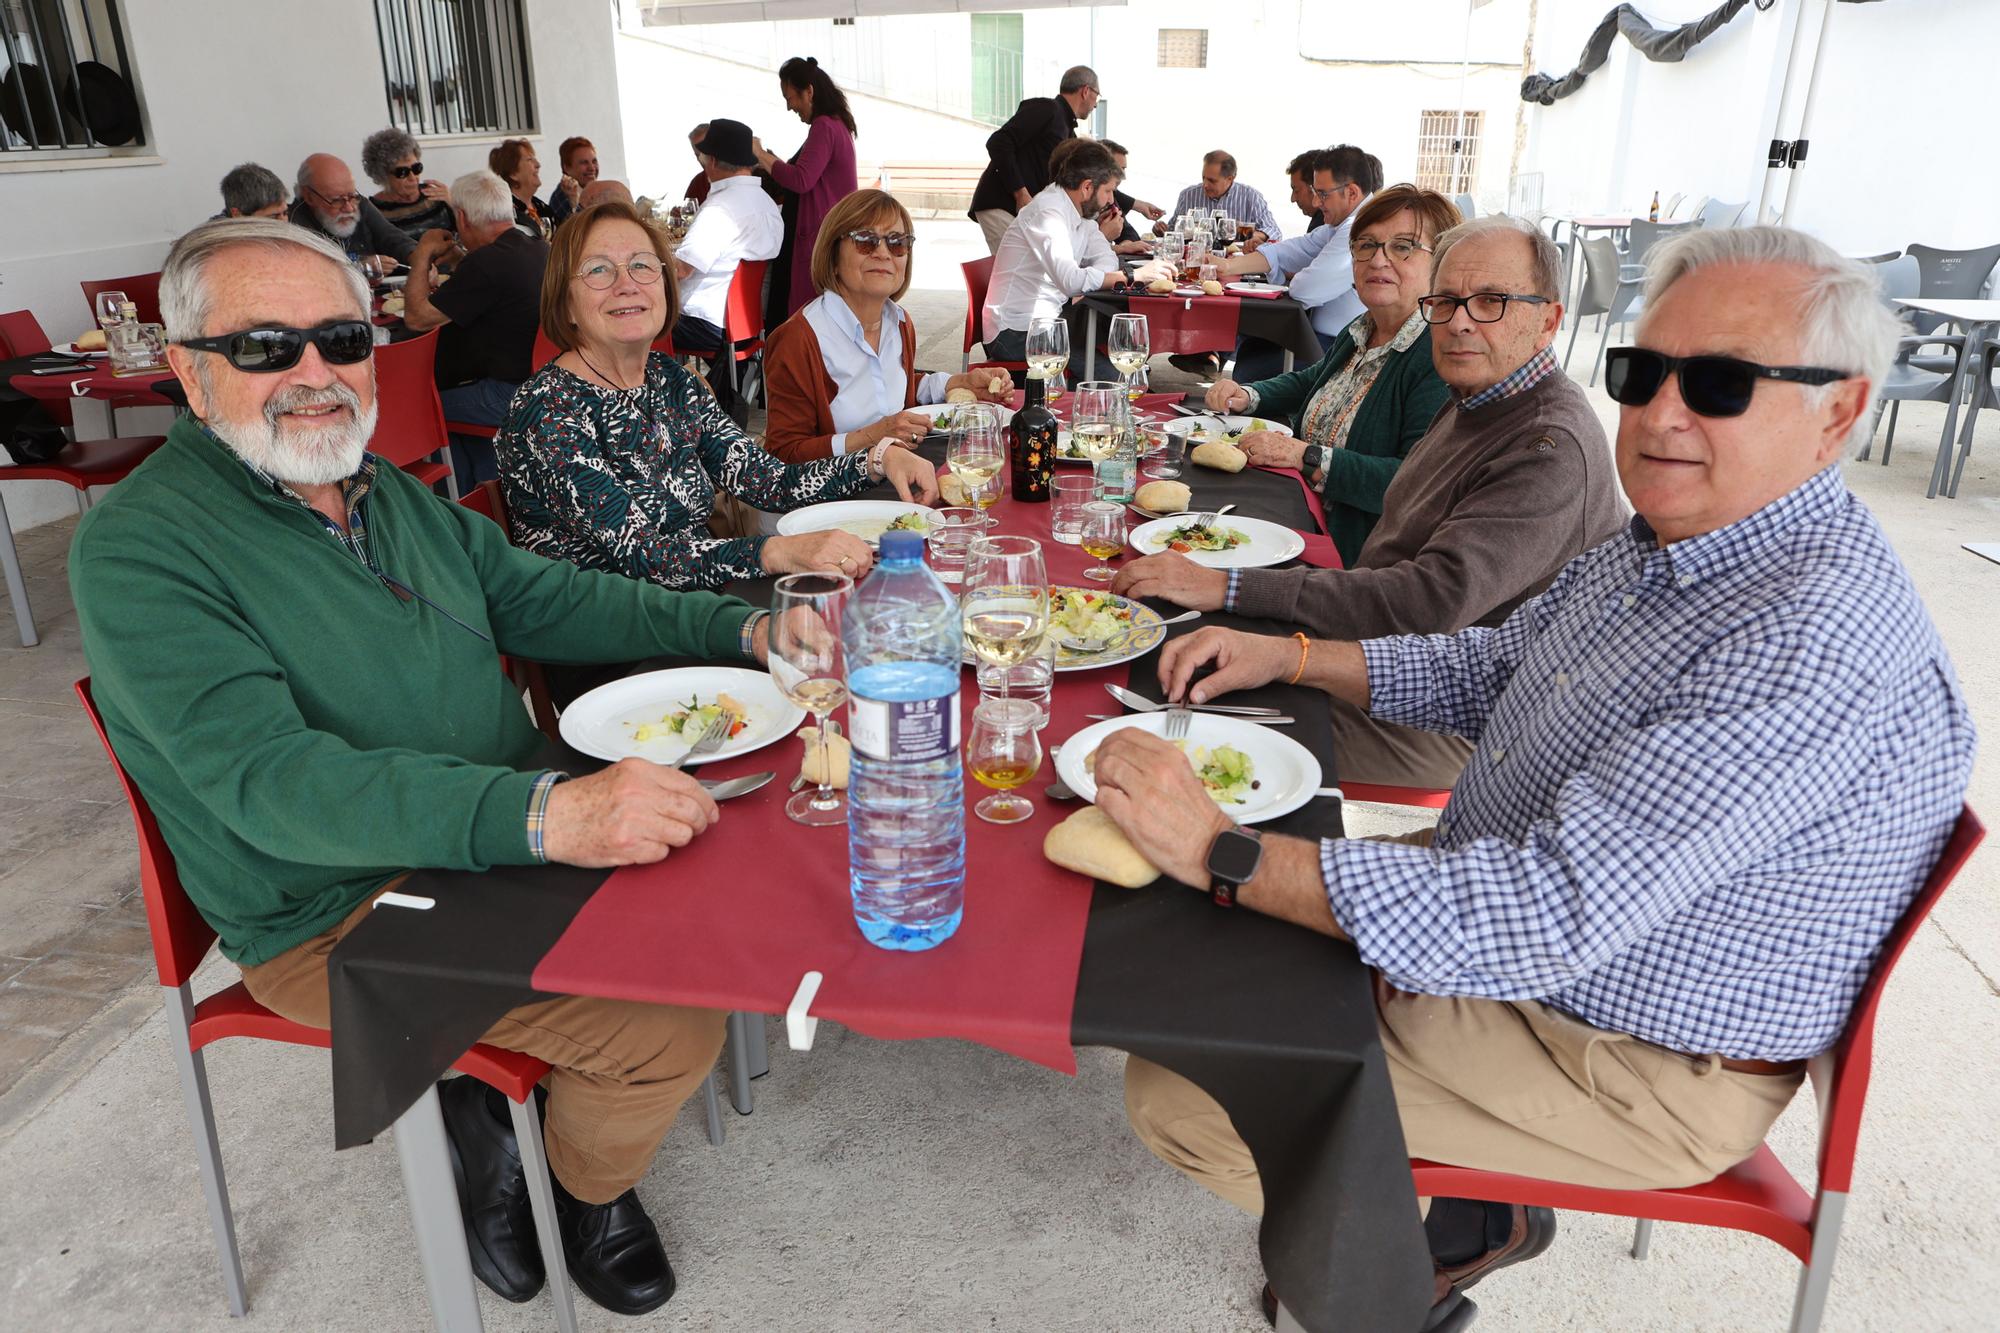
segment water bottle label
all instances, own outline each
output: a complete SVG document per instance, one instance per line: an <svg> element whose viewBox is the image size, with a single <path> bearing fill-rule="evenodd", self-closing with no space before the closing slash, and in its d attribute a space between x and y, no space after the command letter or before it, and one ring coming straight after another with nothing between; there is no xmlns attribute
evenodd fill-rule
<svg viewBox="0 0 2000 1333"><path fill-rule="evenodd" d="M851 695L849 702L849 731L851 743L866 758L881 761L924 761L942 758L957 752L960 741L959 695L955 688L949 695L905 701L884 701Z"/></svg>

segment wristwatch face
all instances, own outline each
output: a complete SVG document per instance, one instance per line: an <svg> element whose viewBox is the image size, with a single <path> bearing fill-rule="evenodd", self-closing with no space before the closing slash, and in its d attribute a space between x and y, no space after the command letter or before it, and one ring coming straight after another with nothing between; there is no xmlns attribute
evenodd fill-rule
<svg viewBox="0 0 2000 1333"><path fill-rule="evenodd" d="M1207 867L1212 878L1239 885L1253 877L1261 857L1261 843L1256 836L1238 829L1228 829L1219 834L1212 845L1207 860Z"/></svg>

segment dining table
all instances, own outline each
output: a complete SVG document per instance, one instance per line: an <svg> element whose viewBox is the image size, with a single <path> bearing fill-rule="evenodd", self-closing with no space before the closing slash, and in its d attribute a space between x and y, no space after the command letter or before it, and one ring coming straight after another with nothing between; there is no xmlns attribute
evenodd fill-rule
<svg viewBox="0 0 2000 1333"><path fill-rule="evenodd" d="M1244 295L1226 291L1220 295L1196 294L1186 291L1165 298L1126 288L1108 288L1078 297L1066 309L1072 340L1083 338L1085 379L1095 379L1100 320L1133 311L1133 297L1145 302L1171 300L1190 310L1199 305L1205 314L1225 315L1233 319L1237 338L1260 338L1279 346L1283 352L1283 367L1287 373L1302 359L1310 365L1324 354L1311 320L1310 309L1285 292L1273 290L1269 295ZM1146 259L1136 255L1122 262L1128 272ZM1167 347L1156 341L1153 351L1157 354L1183 349ZM1270 286L1255 282L1243 284L1252 288Z"/></svg>
<svg viewBox="0 0 2000 1333"><path fill-rule="evenodd" d="M1900 308L1934 315L1961 328L1965 340L1952 372L1946 420L1927 491L1927 498L1935 498L1942 486L1948 498L1956 498L1960 476L1972 445L1979 404L1975 401L1959 423L1960 406L1971 393L1982 393L1986 387L1975 382L1984 363L1984 345L2000 333L2000 299L1898 298L1894 301ZM1958 462L1955 470L1952 464L1954 435L1957 439Z"/></svg>
<svg viewBox="0 0 2000 1333"><path fill-rule="evenodd" d="M601 996L769 1015L793 1011L806 972L822 976L809 1015L888 1041L959 1038L1072 1074L1076 1047L1115 1047L1193 1079L1224 1105L1259 1166L1267 1201L1257 1234L1267 1276L1282 1295L1281 1329L1416 1330L1431 1305L1431 1267L1376 1022L1371 975L1350 944L1244 910L1218 910L1203 893L1163 880L1138 891L1093 882L1042 857L1043 836L1078 805L1050 797L1051 764L1024 788L1037 808L1026 824L998 826L967 818L964 920L950 940L922 954L881 950L865 942L852 921L843 831L788 823L782 782L730 801L727 819L659 865L608 871L553 865L495 867L484 872L417 870L398 891L428 908L380 907L338 945L329 962L336 1148L360 1146L393 1126L434 1320L443 1329L482 1327L434 1083L504 1011L555 994ZM1327 695L1275 683L1230 700L1276 708L1296 721L1284 730L1319 763L1321 792L1263 828L1318 839L1343 835ZM1298 474L1252 468L1233 474L1188 466L1194 509L1221 508L1323 536ZM1107 682L1159 701L1158 645L1098 670L1058 671L1049 701L1048 740L1073 736L1092 710L1115 713ZM990 511L1000 532L1042 537L1051 583L1082 584L1083 552L1049 540L1049 506L1005 497ZM765 748L702 766L704 779L795 768L804 746L787 735ZM1216 611L1163 629L1162 638L1217 625L1281 634L1291 627ZM546 762L575 775L603 762L553 745ZM725 590L768 604L771 582L756 579ZM959 700L968 712L978 693L968 673Z"/></svg>

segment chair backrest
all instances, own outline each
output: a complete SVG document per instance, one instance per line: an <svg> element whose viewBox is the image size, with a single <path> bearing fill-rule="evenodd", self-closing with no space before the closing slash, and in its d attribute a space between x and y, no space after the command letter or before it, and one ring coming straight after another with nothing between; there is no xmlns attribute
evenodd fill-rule
<svg viewBox="0 0 2000 1333"><path fill-rule="evenodd" d="M724 333L726 341L732 344L748 342L761 345L764 335L763 289L769 260L746 260L739 263L728 290L725 312Z"/></svg>
<svg viewBox="0 0 2000 1333"><path fill-rule="evenodd" d="M531 355L531 371L538 371L560 355L560 351L538 325Z"/></svg>
<svg viewBox="0 0 2000 1333"><path fill-rule="evenodd" d="M159 980L163 986L177 987L188 982L216 938L216 932L198 912L179 880L176 862L142 793L130 779L112 747L92 695L90 677L78 679L74 688L109 758L133 814L138 837L141 885Z"/></svg>
<svg viewBox="0 0 2000 1333"><path fill-rule="evenodd" d="M1850 256L1855 262L1870 264L1885 264L1902 256L1903 252L1899 250L1890 251L1862 256Z"/></svg>
<svg viewBox="0 0 2000 1333"><path fill-rule="evenodd" d="M982 324L983 310L995 260L990 255L960 264L968 296L968 306L963 350L967 352L981 341L983 333Z"/></svg>
<svg viewBox="0 0 2000 1333"><path fill-rule="evenodd" d="M52 344L31 310L0 312L0 354L8 358L23 358L50 351Z"/></svg>
<svg viewBox="0 0 2000 1333"><path fill-rule="evenodd" d="M1585 266L1585 279L1575 308L1568 313L1577 318L1608 312L1616 296L1620 278L1621 260L1609 236L1586 237L1581 243Z"/></svg>
<svg viewBox="0 0 2000 1333"><path fill-rule="evenodd" d="M378 420L369 448L400 468L425 458L450 444L435 380L436 330L420 336L379 346L374 351Z"/></svg>
<svg viewBox="0 0 2000 1333"><path fill-rule="evenodd" d="M1922 284L1918 295L1927 299L1978 299L2000 256L2000 244L1965 250L1949 250L1918 244L1907 246L1907 253L1916 258L1922 274Z"/></svg>
<svg viewBox="0 0 2000 1333"><path fill-rule="evenodd" d="M121 290L135 306L139 318L142 322L157 323L162 321L158 294L160 273L154 272L121 278L87 281L80 283L86 304L90 311L90 325L95 326L97 294L103 290Z"/></svg>
<svg viewBox="0 0 2000 1333"><path fill-rule="evenodd" d="M1921 272L1919 262L1911 255L1897 255L1875 264L1875 273L1885 298L1893 302L1895 298L1914 298L1920 294Z"/></svg>
<svg viewBox="0 0 2000 1333"><path fill-rule="evenodd" d="M1747 201L1734 203L1711 199L1698 213L1699 225L1704 228L1730 228L1736 226L1748 205Z"/></svg>
<svg viewBox="0 0 2000 1333"><path fill-rule="evenodd" d="M1889 976L1919 927L1985 835L1984 825L1969 806L1965 806L1925 882L1885 941L1842 1034L1831 1051L1811 1064L1816 1097L1820 1100L1821 1141L1819 1159L1819 1189L1824 1192L1849 1192L1862 1113L1871 1075L1873 1031L1879 1004Z"/></svg>
<svg viewBox="0 0 2000 1333"><path fill-rule="evenodd" d="M1660 240L1690 229L1697 224L1690 222L1652 222L1646 219L1635 218L1629 226L1629 239L1624 261L1627 265L1643 265L1648 251Z"/></svg>
<svg viewBox="0 0 2000 1333"><path fill-rule="evenodd" d="M490 479L481 483L459 499L459 504L492 520L505 531L509 531L506 506L498 479Z"/></svg>
<svg viewBox="0 0 2000 1333"><path fill-rule="evenodd" d="M1468 221L1473 219L1478 215L1474 197L1467 192L1453 195L1453 202L1458 209L1463 219Z"/></svg>

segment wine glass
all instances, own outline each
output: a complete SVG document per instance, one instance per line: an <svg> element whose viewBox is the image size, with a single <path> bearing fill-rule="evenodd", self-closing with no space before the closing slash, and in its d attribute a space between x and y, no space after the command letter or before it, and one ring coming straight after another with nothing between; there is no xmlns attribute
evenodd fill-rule
<svg viewBox="0 0 2000 1333"><path fill-rule="evenodd" d="M1084 505L1081 547L1086 553L1098 560L1099 564L1084 571L1084 577L1098 582L1110 582L1115 573L1110 564L1111 559L1122 553L1125 543L1124 505L1116 502L1100 500Z"/></svg>
<svg viewBox="0 0 2000 1333"><path fill-rule="evenodd" d="M1148 318L1144 314L1122 313L1112 317L1108 340L1109 358L1114 368L1125 377L1127 401L1136 401L1140 395L1141 379L1150 357Z"/></svg>
<svg viewBox="0 0 2000 1333"><path fill-rule="evenodd" d="M976 538L968 554L961 599L962 626L967 643L978 657L996 666L1011 668L1037 651L1048 631L1049 589L1041 543L1031 538L1008 535Z"/></svg>
<svg viewBox="0 0 2000 1333"><path fill-rule="evenodd" d="M1021 822L1034 814L1034 805L1013 791L1031 779L1040 767L1042 752L1037 730L1039 711L1030 700L984 699L975 707L971 732L967 743L966 762L977 782L995 791L974 806L974 813L990 823L1009 824Z"/></svg>
<svg viewBox="0 0 2000 1333"><path fill-rule="evenodd" d="M842 612L853 585L851 579L834 573L812 572L782 576L774 586L770 620L769 669L774 682L788 699L811 712L820 733L820 781L815 791L794 794L785 807L788 818L811 827L846 823L847 813L845 797L832 788L827 718L847 697L841 627Z"/></svg>
<svg viewBox="0 0 2000 1333"><path fill-rule="evenodd" d="M1052 404L1060 397L1063 372L1069 360L1069 331L1066 319L1045 317L1031 320L1026 337L1024 356L1028 364L1027 377L1047 382L1045 401Z"/></svg>
<svg viewBox="0 0 2000 1333"><path fill-rule="evenodd" d="M1110 381L1087 381L1079 385L1072 429L1072 441L1076 450L1091 462L1094 477L1103 482L1102 463L1116 457L1121 437L1126 429L1129 415L1124 384Z"/></svg>
<svg viewBox="0 0 2000 1333"><path fill-rule="evenodd" d="M1006 461L1006 451L1000 428L997 409L990 402L961 405L959 422L951 431L947 448L947 464L966 484L969 499L983 514L997 501L1000 491L999 474ZM989 515L983 519L982 526L994 526Z"/></svg>
<svg viewBox="0 0 2000 1333"><path fill-rule="evenodd" d="M122 319L122 307L128 298L124 292L116 290L100 290L95 299L95 309L98 326L107 330Z"/></svg>

